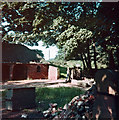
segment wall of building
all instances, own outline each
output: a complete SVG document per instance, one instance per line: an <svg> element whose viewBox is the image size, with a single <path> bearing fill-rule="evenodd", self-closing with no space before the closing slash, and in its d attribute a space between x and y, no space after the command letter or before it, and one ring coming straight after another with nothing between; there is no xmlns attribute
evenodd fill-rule
<svg viewBox="0 0 119 120"><path fill-rule="evenodd" d="M53 66L49 66L49 73L48 71L49 75L48 73L48 79L53 80L57 80L60 76L60 75L58 67Z"/></svg>
<svg viewBox="0 0 119 120"><path fill-rule="evenodd" d="M4 82L10 80L24 80L28 78L31 79L48 79L48 69L49 65L47 64L23 64L7 63L3 63L2 66L2 81Z"/></svg>
<svg viewBox="0 0 119 120"><path fill-rule="evenodd" d="M27 72L27 78L36 79L48 79L48 65L46 64L27 64L27 69L28 67Z"/></svg>
<svg viewBox="0 0 119 120"><path fill-rule="evenodd" d="M24 64L15 64L13 68L12 75L12 80L22 80L27 79L27 66Z"/></svg>
<svg viewBox="0 0 119 120"><path fill-rule="evenodd" d="M12 64L3 63L2 66L2 82L4 82L10 79L10 65Z"/></svg>

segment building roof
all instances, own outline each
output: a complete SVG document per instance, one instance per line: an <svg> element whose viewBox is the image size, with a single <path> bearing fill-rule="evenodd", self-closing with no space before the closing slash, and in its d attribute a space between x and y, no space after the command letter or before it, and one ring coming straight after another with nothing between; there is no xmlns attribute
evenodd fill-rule
<svg viewBox="0 0 119 120"><path fill-rule="evenodd" d="M44 61L44 59L36 52L32 50L31 50L25 46L20 44L16 44L2 43L2 62L9 62L14 63L18 62L23 63L36 62L40 62L40 63Z"/></svg>

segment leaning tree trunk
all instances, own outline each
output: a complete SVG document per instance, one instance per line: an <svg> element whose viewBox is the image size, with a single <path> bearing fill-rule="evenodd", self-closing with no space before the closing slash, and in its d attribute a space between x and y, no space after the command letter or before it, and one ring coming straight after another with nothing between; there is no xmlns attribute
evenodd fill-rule
<svg viewBox="0 0 119 120"><path fill-rule="evenodd" d="M86 69L88 67L88 63L87 58L84 52L83 54L86 65Z"/></svg>

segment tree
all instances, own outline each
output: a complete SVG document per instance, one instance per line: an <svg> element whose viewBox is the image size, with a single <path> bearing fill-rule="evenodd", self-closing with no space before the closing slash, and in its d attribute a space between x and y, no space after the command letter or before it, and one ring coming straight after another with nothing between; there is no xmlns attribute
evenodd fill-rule
<svg viewBox="0 0 119 120"><path fill-rule="evenodd" d="M80 55L84 56L82 55L87 52L89 53L87 57L88 59L87 65L91 70L91 63L90 59L89 46L91 42L90 41L93 34L92 33L92 32L86 29L81 29L72 25L73 26L71 26L61 34L57 38L56 40L58 41L58 44L57 44L60 49L63 49L63 53L65 53L65 59L71 59L75 58L74 59L78 58L79 60Z"/></svg>
<svg viewBox="0 0 119 120"><path fill-rule="evenodd" d="M3 22L7 21L7 25L3 26L3 36L7 34L11 30L15 32L16 35L16 33L20 34L20 37L22 37L22 42L26 42L26 36L29 36L27 40L29 44L30 41L32 43L30 44L37 42L37 39L31 39L29 40L30 37L36 35L34 34L38 34L37 38L42 39L40 38L44 39L44 42L51 45L51 44L55 43L56 45L56 37L61 33L66 30L69 24L75 24L75 22L79 20L79 18L83 12L83 5L84 7L86 3L63 3L27 3L25 2L21 3L15 2L13 3L3 3L2 6L2 13L3 17L2 20ZM17 40L20 41L21 39Z"/></svg>
<svg viewBox="0 0 119 120"><path fill-rule="evenodd" d="M96 46L101 46L103 52L104 51L105 56L107 54L109 59L107 59L105 60L109 62L107 63L109 67L114 68L114 64L115 62L116 66L119 66L119 61L118 63L116 62L118 58L117 56L116 58L116 55L118 51L117 48L118 50L119 44L119 36L118 38L119 31L119 27L118 29L119 23L118 21L119 17L119 3L101 3L99 9L97 13L97 18L101 18L100 19L98 26L98 30L97 28L95 32L96 33L95 35L96 41L95 39ZM111 63L114 62L111 66L110 66L110 62ZM111 55L112 54L114 55ZM103 56L102 57L103 59Z"/></svg>
<svg viewBox="0 0 119 120"><path fill-rule="evenodd" d="M91 70L91 63L92 59L93 59L96 69L98 63L103 62L110 61L106 58L108 57L110 53L113 53L114 62L118 65L119 65L119 61L118 63L119 58L118 54L119 44L118 36L119 26L118 28L119 22L118 23L119 13L119 3L69 3L71 2L63 3L29 3L23 2L25 3L3 3L2 6L2 12L3 16L2 21L7 21L7 25L3 26L3 40L9 40L12 42L23 42L32 45L40 40L43 40L45 45L50 45L54 44L58 45L61 50L62 48L62 51L67 51L66 55L69 55L66 57L65 55L65 58L72 57L76 58L78 53L81 60L83 60L84 66L90 68ZM81 40L82 39L78 40L73 33L78 34L78 33L81 29L89 31L93 34L93 38L89 40L83 39L84 44L80 43L74 43ZM13 35L10 36L9 37L8 33L11 30L15 32L15 36ZM69 33L69 38L62 38L61 36L66 36L62 34L66 34ZM12 36L16 39L8 39L11 38L11 36ZM72 47L71 43L72 45L73 43L74 47ZM62 40L60 40L60 36L61 37ZM70 33L70 29L71 31L71 36ZM86 41L90 41L91 42L86 42ZM66 46L70 46L71 47L66 47Z"/></svg>

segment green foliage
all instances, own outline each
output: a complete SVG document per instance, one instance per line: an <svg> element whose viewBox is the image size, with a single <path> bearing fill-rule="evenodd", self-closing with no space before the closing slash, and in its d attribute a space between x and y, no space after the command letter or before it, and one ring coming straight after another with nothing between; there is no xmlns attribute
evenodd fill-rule
<svg viewBox="0 0 119 120"><path fill-rule="evenodd" d="M67 76L67 67L64 67L58 66L60 73L60 78L66 78Z"/></svg>
<svg viewBox="0 0 119 120"><path fill-rule="evenodd" d="M7 21L7 25L2 26L3 28L3 36L10 31L14 31L16 33L14 34L19 33L20 35L20 39L25 36L30 36L32 33L32 36L31 37L38 33L39 35L34 39L33 40L28 38L26 39L22 39L25 41L23 42L28 41L28 44L31 44L37 42L37 39L43 39L46 44L49 45L56 43L56 37L61 33L66 30L69 25L70 24L74 24L76 20L77 22L79 19L80 14L82 14L83 10L84 3L51 3L43 3L39 2L29 3L24 2L22 3L17 2L13 3L2 3L2 16L3 14L2 22L3 22ZM74 14L78 14L77 16Z"/></svg>
<svg viewBox="0 0 119 120"><path fill-rule="evenodd" d="M79 29L79 28L74 26L73 24L72 26L71 26L66 30L58 36L56 40L58 41L57 46L58 44L59 48L62 48L64 53L65 53L65 58L67 59L71 59L71 57L74 57L77 53L81 53L86 51L85 50L87 47L87 43L88 45L89 41L93 35L92 32L86 29Z"/></svg>
<svg viewBox="0 0 119 120"><path fill-rule="evenodd" d="M40 40L44 41L44 44L48 46L55 44L61 49L60 54L60 58L65 59L81 59L86 65L84 66L89 67L91 63L91 59L98 62L97 53L103 59L103 63L105 62L109 63L109 59L106 59L106 55L104 60L101 53L103 51L103 54L107 54L109 58L110 51L112 51L115 63L118 67L119 63L119 58L118 54L119 44L119 19L118 21L119 15L119 3L107 3L99 2L101 3L95 2L77 2L79 3L73 2L63 2L59 3L53 2L52 3L48 2L35 2L31 3L23 2L14 2L8 3L1 3L2 11L2 23L7 22L6 26L2 24L3 36L3 40L20 43L20 42L32 45L36 44ZM102 51L94 51L93 55L88 47L88 45L91 49L94 48L90 46L95 43L95 50L100 46ZM14 34L11 36L8 35L9 31L14 31ZM96 62L94 62L94 63L96 67ZM92 38L93 35L93 40Z"/></svg>
<svg viewBox="0 0 119 120"><path fill-rule="evenodd" d="M82 62L81 60L68 60L68 61L60 59L55 58L54 60L50 60L49 62L51 62L49 63L58 67L63 67L67 68L68 67L73 67L77 65L75 64L80 64L81 67L83 67Z"/></svg>

